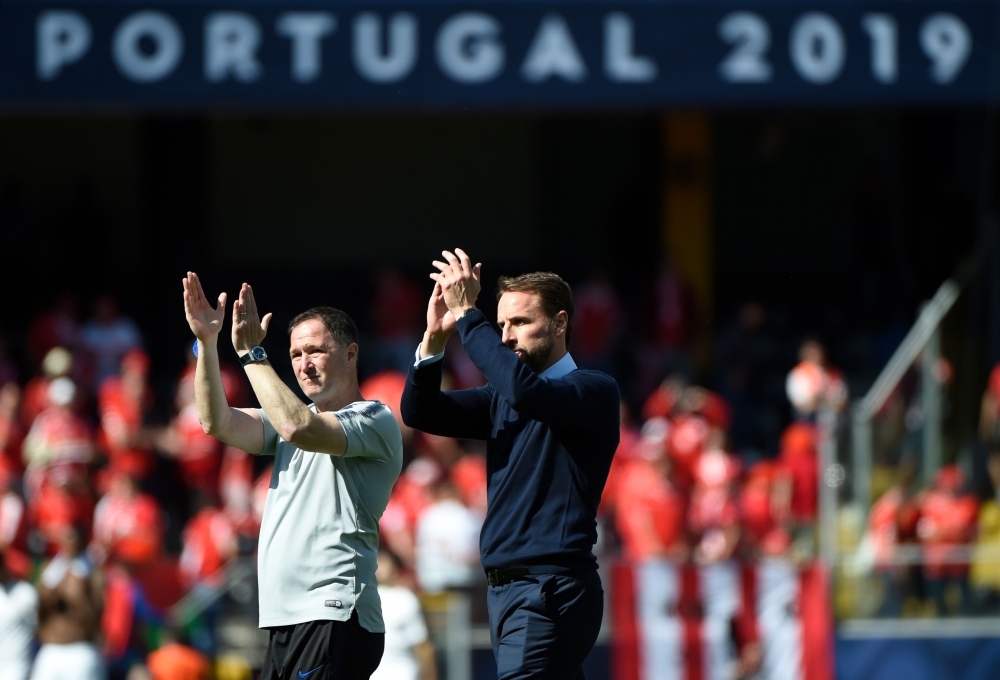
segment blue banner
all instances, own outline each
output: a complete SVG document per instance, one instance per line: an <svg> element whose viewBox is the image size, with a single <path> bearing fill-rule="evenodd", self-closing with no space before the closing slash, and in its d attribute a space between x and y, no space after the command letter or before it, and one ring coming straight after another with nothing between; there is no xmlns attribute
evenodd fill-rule
<svg viewBox="0 0 1000 680"><path fill-rule="evenodd" d="M73 1L50 5L36 0L5 0L0 7L0 107L115 107L149 109L188 107L456 110L513 109L599 109L689 107L915 105L979 106L1000 103L998 26L1000 3L971 1L816 3L776 0L743 4L724 2L506 2L477 4L444 2L378 3L196 2Z"/></svg>

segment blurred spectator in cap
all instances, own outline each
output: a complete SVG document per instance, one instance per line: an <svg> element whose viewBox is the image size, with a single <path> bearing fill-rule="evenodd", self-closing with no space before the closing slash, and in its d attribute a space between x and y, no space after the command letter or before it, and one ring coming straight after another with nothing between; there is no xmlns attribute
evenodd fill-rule
<svg viewBox="0 0 1000 680"><path fill-rule="evenodd" d="M575 313L574 317L573 348L574 357L580 366L601 371L613 376L617 373L614 359L618 343L625 330L623 322L624 314L618 294L604 269L598 269L574 289Z"/></svg>
<svg viewBox="0 0 1000 680"><path fill-rule="evenodd" d="M23 473L24 466L22 458L22 445L27 428L22 425L19 416L19 407L21 396L21 391L17 383L10 382L0 385L0 460L5 461L12 473L19 476Z"/></svg>
<svg viewBox="0 0 1000 680"><path fill-rule="evenodd" d="M785 517L784 505L780 488L785 482L786 473L777 461L761 460L752 465L747 471L746 477L738 493L738 503L740 512L742 529L741 536L745 550L743 555L748 559L753 560L763 557L780 557L786 555L791 545L791 536L783 525Z"/></svg>
<svg viewBox="0 0 1000 680"><path fill-rule="evenodd" d="M105 662L95 643L100 636L100 620L103 603L103 583L99 572L93 566L85 553L86 531L80 526L68 525L59 533L57 553L43 567L39 581L39 637L41 645L35 660L31 676L32 680L64 679L101 680L105 678Z"/></svg>
<svg viewBox="0 0 1000 680"><path fill-rule="evenodd" d="M37 415L50 405L48 397L48 389L53 380L64 377L72 377L73 361L72 355L68 349L58 345L48 351L41 363L41 373L31 378L25 386L20 411L21 421L25 427L30 427Z"/></svg>
<svg viewBox="0 0 1000 680"><path fill-rule="evenodd" d="M642 427L641 437L633 449L634 455L622 471L617 497L615 519L625 558L639 561L658 558L669 558L680 562L686 558L688 545L686 533L686 499L674 480L672 462L666 450L666 440L670 425L665 417L650 418Z"/></svg>
<svg viewBox="0 0 1000 680"><path fill-rule="evenodd" d="M136 565L148 564L159 556L163 548L163 511L153 497L140 491L137 481L126 472L116 470L111 474L110 489L98 502L95 509L92 542L93 552L100 556L102 563L105 556L114 553Z"/></svg>
<svg viewBox="0 0 1000 680"><path fill-rule="evenodd" d="M8 565L6 549L0 543L0 680L28 680L38 625L38 595L35 587L21 575L16 575Z"/></svg>
<svg viewBox="0 0 1000 680"><path fill-rule="evenodd" d="M924 576L927 587L939 615L954 614L965 614L970 601L968 581L969 563L956 562L955 557L961 554L963 548L973 541L979 509L978 499L964 492L965 477L957 464L943 466L936 474L931 488L921 494L919 500L920 516L916 526L917 536L922 546L924 555Z"/></svg>
<svg viewBox="0 0 1000 680"><path fill-rule="evenodd" d="M151 407L153 395L148 383L149 356L141 349L132 349L122 356L119 368L102 383L98 392L97 402L100 425L98 432L98 444L105 454L110 467L124 472L140 480L147 478L156 464L151 447L152 435L144 426L146 414Z"/></svg>
<svg viewBox="0 0 1000 680"><path fill-rule="evenodd" d="M143 336L134 321L120 311L117 298L109 293L103 293L94 298L91 316L84 325L81 332L81 340L83 348L92 360L92 366L88 388L95 393L106 379L118 373L122 365L122 360L130 350L141 349L143 345Z"/></svg>
<svg viewBox="0 0 1000 680"><path fill-rule="evenodd" d="M462 501L460 491L448 476L440 476L432 486L433 502L421 512L417 520L415 530L415 563L417 582L425 592L435 593L451 590L468 589L483 582L480 564L478 543L483 517L469 509Z"/></svg>
<svg viewBox="0 0 1000 680"><path fill-rule="evenodd" d="M47 309L34 317L29 323L26 335L27 351L32 370L38 370L50 350L56 347L66 348L74 355L79 352L81 328L79 323L76 293L68 290L60 293L52 305Z"/></svg>
<svg viewBox="0 0 1000 680"><path fill-rule="evenodd" d="M847 403L847 392L846 385L838 369L829 364L825 347L816 339L808 338L799 347L799 362L789 373L786 379L786 393L790 401L796 418L813 419L816 415L819 408L824 407L839 411Z"/></svg>
<svg viewBox="0 0 1000 680"><path fill-rule="evenodd" d="M816 524L818 513L819 471L818 434L816 425L807 421L795 421L786 428L780 440L779 460L783 471L775 488L781 505L783 516L787 521L798 556L804 559L814 555L817 547Z"/></svg>
<svg viewBox="0 0 1000 680"><path fill-rule="evenodd" d="M78 396L78 391L74 382L68 377L61 377L52 381L47 390L48 405L35 419L24 441L22 449L23 460L30 466L42 468L55 462L72 462L87 464L93 460L94 448L91 429L86 420L77 413L74 407Z"/></svg>

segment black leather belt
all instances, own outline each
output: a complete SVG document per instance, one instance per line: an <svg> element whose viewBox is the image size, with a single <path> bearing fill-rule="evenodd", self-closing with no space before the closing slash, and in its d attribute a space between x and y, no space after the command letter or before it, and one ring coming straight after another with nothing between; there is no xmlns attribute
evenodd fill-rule
<svg viewBox="0 0 1000 680"><path fill-rule="evenodd" d="M522 578L530 573L528 567L513 567L505 569L486 570L487 580L490 586L501 586Z"/></svg>

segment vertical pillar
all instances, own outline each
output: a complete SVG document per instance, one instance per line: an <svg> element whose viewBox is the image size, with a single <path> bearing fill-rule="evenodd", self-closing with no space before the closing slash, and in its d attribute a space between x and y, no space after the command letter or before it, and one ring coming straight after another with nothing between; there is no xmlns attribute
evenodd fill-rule
<svg viewBox="0 0 1000 680"><path fill-rule="evenodd" d="M923 351L921 359L921 397L924 420L923 430L922 482L928 486L943 462L942 443L942 428L943 412L941 391L943 387L935 374L935 368L941 354L941 334L940 325L932 333Z"/></svg>

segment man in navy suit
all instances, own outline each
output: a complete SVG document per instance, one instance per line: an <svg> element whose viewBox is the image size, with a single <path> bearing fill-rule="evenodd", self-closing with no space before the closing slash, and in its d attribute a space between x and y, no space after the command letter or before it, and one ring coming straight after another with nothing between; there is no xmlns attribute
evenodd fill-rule
<svg viewBox="0 0 1000 680"><path fill-rule="evenodd" d="M480 539L481 560L489 582L488 599L492 642L500 680L531 678L583 680L582 664L597 638L603 614L603 591L594 554L597 509L619 439L619 390L614 380L601 372L579 369L568 352L574 309L570 286L554 273L540 272L499 279L497 320L502 334L498 335L475 304L480 291L481 264L474 265L463 250L444 251L431 278L436 282L428 306L426 331L409 372L401 406L404 423L430 434L487 441L488 507ZM457 330L467 353L489 382L475 389L441 392L442 360L447 339Z"/></svg>

